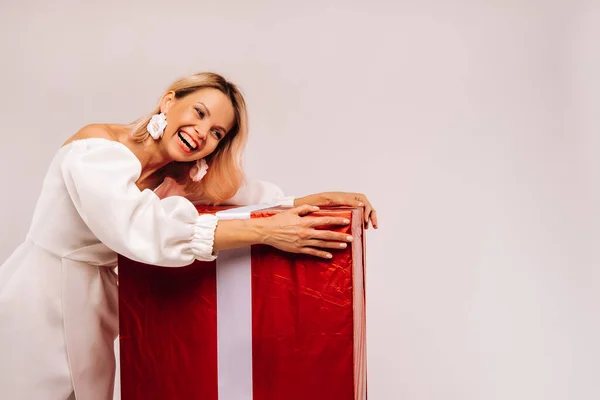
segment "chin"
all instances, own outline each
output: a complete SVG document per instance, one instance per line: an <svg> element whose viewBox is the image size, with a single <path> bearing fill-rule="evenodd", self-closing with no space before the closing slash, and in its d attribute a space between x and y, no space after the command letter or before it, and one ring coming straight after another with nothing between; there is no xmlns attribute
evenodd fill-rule
<svg viewBox="0 0 600 400"><path fill-rule="evenodd" d="M194 152L184 151L175 141L171 141L166 144L166 151L168 155L173 161L182 162L187 162L191 161L190 158L194 157Z"/></svg>
<svg viewBox="0 0 600 400"><path fill-rule="evenodd" d="M190 156L186 154L176 147L174 146L169 146L166 150L168 156L172 161L177 162L190 162L194 160L190 160Z"/></svg>

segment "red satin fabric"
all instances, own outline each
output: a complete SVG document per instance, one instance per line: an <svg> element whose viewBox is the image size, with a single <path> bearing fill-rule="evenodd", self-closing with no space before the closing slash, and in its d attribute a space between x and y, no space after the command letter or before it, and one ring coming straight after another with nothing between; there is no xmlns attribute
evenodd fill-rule
<svg viewBox="0 0 600 400"><path fill-rule="evenodd" d="M121 400L180 400L186 399L218 400L217 364L216 262L196 262L189 266L181 268L165 268L138 263L121 256L119 260L119 297ZM205 207L202 213L214 213L223 207Z"/></svg>
<svg viewBox="0 0 600 400"><path fill-rule="evenodd" d="M166 268L144 265L120 257L119 271L121 400L149 400L188 399L217 400L217 387L216 274L215 263L196 263L191 266L182 268Z"/></svg>
<svg viewBox="0 0 600 400"><path fill-rule="evenodd" d="M333 252L333 260L322 260L312 257L279 252L269 247L253 246L252 252L253 376L254 400L307 400L354 399L353 320L352 252L350 248ZM333 215L351 218L351 211L327 211L319 215ZM273 211L253 213L253 219L273 215ZM334 229L349 234L349 227Z"/></svg>
<svg viewBox="0 0 600 400"><path fill-rule="evenodd" d="M253 400L304 400L359 399L355 392L359 380L364 378L364 351L357 356L356 349L364 347L364 314L355 325L356 301L364 302L364 287L356 288L353 284L353 267L362 275L363 259L348 249L335 251L332 261L281 252L267 246L252 246ZM145 265L120 257L119 262L121 385L122 400L218 399L216 305L216 263L197 262L185 268L165 268ZM355 210L331 209L321 213L352 217L355 222L363 216ZM252 218L266 217L282 209L272 209L253 214ZM200 212L213 212L220 208L201 207ZM362 246L359 232L352 232L358 240L355 245ZM362 229L359 224L353 223L353 230ZM335 229L350 233L350 227Z"/></svg>

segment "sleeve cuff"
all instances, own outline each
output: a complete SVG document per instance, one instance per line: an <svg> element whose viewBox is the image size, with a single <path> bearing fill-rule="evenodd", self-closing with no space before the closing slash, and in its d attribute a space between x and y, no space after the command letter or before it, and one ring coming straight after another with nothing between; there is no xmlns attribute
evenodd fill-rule
<svg viewBox="0 0 600 400"><path fill-rule="evenodd" d="M213 253L215 232L218 222L218 217L211 214L202 214L197 217L194 226L194 232L192 242L192 251L196 259L200 261L213 261L217 258L217 254Z"/></svg>

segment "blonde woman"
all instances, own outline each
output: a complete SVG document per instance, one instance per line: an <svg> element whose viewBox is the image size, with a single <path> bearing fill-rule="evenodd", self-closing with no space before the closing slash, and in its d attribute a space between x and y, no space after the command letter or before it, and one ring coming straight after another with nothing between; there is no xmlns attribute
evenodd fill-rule
<svg viewBox="0 0 600 400"><path fill-rule="evenodd" d="M112 398L115 369L113 344L118 332L116 259L118 253L143 263L169 267L185 266L196 260L214 260L220 250L263 243L285 251L327 258L332 250L345 245L350 238L332 231L318 230L315 226L348 224L339 218L307 217L319 205L361 205L365 207L365 224L377 225L375 213L365 196L359 194L327 193L298 198L285 197L277 187L265 182L245 183L239 160L247 137L247 118L244 100L235 85L213 73L200 73L175 81L166 92L153 112L131 125L90 125L73 135L57 153L50 165L26 239L0 268L0 397L4 399L64 400L70 397L87 400ZM296 207L270 218L220 221L213 215L198 215L193 203L216 204L251 204L274 201Z"/></svg>

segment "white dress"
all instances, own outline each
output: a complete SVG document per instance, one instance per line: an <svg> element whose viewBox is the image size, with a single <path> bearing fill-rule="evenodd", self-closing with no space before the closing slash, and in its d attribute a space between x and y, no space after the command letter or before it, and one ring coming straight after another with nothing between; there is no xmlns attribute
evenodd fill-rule
<svg viewBox="0 0 600 400"><path fill-rule="evenodd" d="M213 215L199 215L191 202L179 195L161 199L151 190L140 191L135 184L141 173L141 165L133 153L123 144L105 139L95 138L74 141L59 150L49 167L26 239L0 267L0 400L64 400L73 396L83 400L112 400L115 371L114 341L118 334L118 299L116 265L118 253L139 262L169 267L185 266L196 260L213 260L214 232L219 219ZM278 187L259 181L241 189L229 204L260 203L276 201L280 204L293 205L293 197L284 198Z"/></svg>

